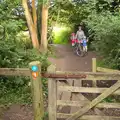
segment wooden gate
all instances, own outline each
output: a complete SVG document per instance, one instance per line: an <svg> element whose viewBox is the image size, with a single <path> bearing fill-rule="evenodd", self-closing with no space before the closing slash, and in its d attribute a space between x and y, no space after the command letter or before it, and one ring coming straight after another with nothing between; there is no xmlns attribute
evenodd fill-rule
<svg viewBox="0 0 120 120"><path fill-rule="evenodd" d="M61 118L67 120L77 120L78 118L82 120L120 120L120 117L118 116L105 116L103 112L99 109L102 108L119 108L120 110L120 104L118 103L110 103L104 102L102 101L110 95L120 95L120 88L119 90L120 84L120 73L102 73L84 72L64 72L56 71L55 66L51 65L48 69L48 72L54 74L59 74L59 76L63 76L66 75L66 78L61 77L57 78L50 78L48 81L48 91L49 98L48 96L49 104L49 120L57 120L57 118ZM116 80L117 82L108 88L109 87L104 88L92 87L83 87L81 83L79 87L78 87L70 85L69 82L70 80L74 81L74 80L82 82L82 81L86 80L91 81L89 80L96 81L100 80L104 81L109 80L111 81ZM78 101L66 100L62 100L57 98L57 95L59 91L65 92L69 92L73 95L75 95L78 99ZM77 112L70 114L61 113L57 112L58 106L60 109L60 105L61 107L66 106L74 106L79 107L79 110ZM92 101L88 100L84 95L83 97L83 93L92 93L95 98ZM91 108L96 114L97 115L90 114L92 115L85 115ZM59 81L62 84L58 85ZM82 97L82 100L79 100L79 98L81 99ZM74 78L71 76L74 75Z"/></svg>

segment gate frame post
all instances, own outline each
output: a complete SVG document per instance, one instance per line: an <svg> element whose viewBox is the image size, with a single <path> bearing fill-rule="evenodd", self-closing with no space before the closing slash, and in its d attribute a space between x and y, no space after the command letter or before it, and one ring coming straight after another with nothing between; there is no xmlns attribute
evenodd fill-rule
<svg viewBox="0 0 120 120"><path fill-rule="evenodd" d="M49 114L48 112L49 118L49 120L57 120L57 80L55 79L49 78L48 81L48 110ZM47 70L49 73L55 73L56 71L56 67L54 65L50 65Z"/></svg>
<svg viewBox="0 0 120 120"><path fill-rule="evenodd" d="M92 72L95 72L93 73L97 72L97 71L96 58L92 58ZM94 88L95 87L97 86L96 81L97 80L93 80L92 85L93 83Z"/></svg>
<svg viewBox="0 0 120 120"><path fill-rule="evenodd" d="M44 116L44 109L43 94L42 88L41 73L41 63L38 61L34 61L30 63L29 64L30 73L31 81L31 89L33 101L34 116L34 120L42 120ZM32 75L33 71L32 70L32 66L35 66L39 69L36 70L37 76L35 77Z"/></svg>

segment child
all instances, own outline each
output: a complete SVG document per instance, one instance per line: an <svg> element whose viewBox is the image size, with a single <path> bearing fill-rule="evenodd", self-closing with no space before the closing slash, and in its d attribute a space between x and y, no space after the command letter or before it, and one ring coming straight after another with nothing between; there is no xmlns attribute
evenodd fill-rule
<svg viewBox="0 0 120 120"><path fill-rule="evenodd" d="M84 35L83 41L82 39L83 51L86 52L87 52L87 43L88 41Z"/></svg>
<svg viewBox="0 0 120 120"><path fill-rule="evenodd" d="M75 45L76 40L75 33L72 33L71 36L71 40L72 46L76 46Z"/></svg>

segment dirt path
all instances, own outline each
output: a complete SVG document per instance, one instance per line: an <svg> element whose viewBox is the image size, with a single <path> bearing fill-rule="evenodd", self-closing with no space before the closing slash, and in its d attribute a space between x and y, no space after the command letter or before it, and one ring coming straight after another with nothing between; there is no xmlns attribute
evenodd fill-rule
<svg viewBox="0 0 120 120"><path fill-rule="evenodd" d="M73 51L70 45L56 45L55 47L56 49L57 47L56 52L57 57L55 58L49 58L49 60L51 63L56 65L58 71L83 71L88 72L92 71L92 58L96 58L97 57L95 53L93 52L88 52L88 55L84 57L80 57L73 53ZM71 107L63 107L63 108L58 110L59 112L70 113L70 112L73 113L77 111L79 109L75 107L69 108ZM58 94L58 98L59 100L61 95L62 95L61 99L64 100L70 100L71 98L71 93L65 92L63 93L59 92ZM80 80L74 80L74 84L76 86L80 86ZM72 96L72 100L77 100L79 99L74 96ZM73 81L68 81L68 82L71 86ZM59 85L62 85L60 82ZM81 95L81 99L83 99L82 97Z"/></svg>
<svg viewBox="0 0 120 120"><path fill-rule="evenodd" d="M92 58L97 57L95 53L93 52L88 52L88 55L84 57L79 57L73 53L71 46L67 45L68 46L64 45L58 45L54 46L57 47L56 53L57 57L58 58L49 58L49 61L54 64L56 64L57 70L64 71L89 71L93 70L91 68L92 62Z"/></svg>
<svg viewBox="0 0 120 120"><path fill-rule="evenodd" d="M49 58L49 60L52 64L56 64L57 70L62 71L91 71L91 66L93 56L94 57L96 57L95 53L91 52L89 52L87 56L83 57L79 57L74 54L70 46L68 45L69 46L62 45L58 45L56 46L57 48L56 52L57 58ZM25 106L16 105L12 105L9 109L5 110L2 115L2 119L0 119L1 120L33 120L33 116L31 107L29 108ZM62 99L64 100L68 100L69 99L71 94L65 93L62 95ZM69 106L68 108L65 108L61 111L64 112L70 112ZM74 83L79 86L79 81L78 81L76 82ZM62 93L59 93L58 97L60 97L59 95ZM69 82L70 84L72 83L70 82ZM72 111L74 111L73 109ZM75 110L76 112L76 109Z"/></svg>

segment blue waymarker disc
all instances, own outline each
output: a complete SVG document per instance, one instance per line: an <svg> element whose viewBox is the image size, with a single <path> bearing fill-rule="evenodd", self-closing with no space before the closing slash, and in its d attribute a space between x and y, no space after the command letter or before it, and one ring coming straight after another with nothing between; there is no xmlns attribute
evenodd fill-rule
<svg viewBox="0 0 120 120"><path fill-rule="evenodd" d="M36 66L32 66L32 71L36 72L37 70L38 72L38 67Z"/></svg>

